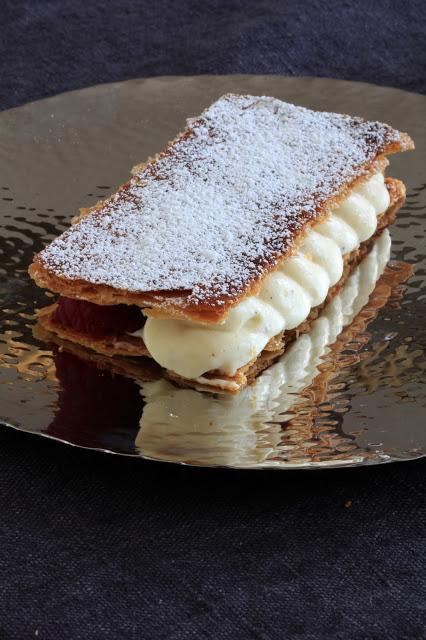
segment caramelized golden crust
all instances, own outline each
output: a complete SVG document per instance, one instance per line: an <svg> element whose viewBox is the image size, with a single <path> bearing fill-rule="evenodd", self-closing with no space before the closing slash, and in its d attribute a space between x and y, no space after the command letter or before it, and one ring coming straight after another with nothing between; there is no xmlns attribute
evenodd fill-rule
<svg viewBox="0 0 426 640"><path fill-rule="evenodd" d="M151 308L150 314L184 317L196 321L216 323L224 319L230 308L247 296L255 294L263 278L296 250L311 226L325 220L331 210L359 183L386 166L385 155L414 148L413 142L407 134L398 132L383 124L365 122L357 118L312 112L267 98L257 98L250 96L225 96L195 121L161 153L134 169L135 176L107 200L81 212L74 226L61 237L60 243L36 256L28 272L38 285L68 297L87 300L102 305L125 304ZM135 272L122 279L118 268L115 284L108 284L108 270L100 266L97 275L90 271L93 256L85 250L92 237L102 250L106 247L106 262L111 257L109 253L129 231L125 219L137 212L138 237L142 246L156 224L154 219L145 230L140 219L158 202L148 189L154 185L156 195L159 182L169 185L172 193L176 182L180 184L185 195L183 207L198 190L186 191L181 167L189 166L189 180L195 176L199 180L203 175L218 187L230 183L225 171L226 159L216 149L215 139L230 137L229 150L238 142L238 131L230 125L226 109L235 102L242 115L249 117L257 103L263 102L264 113L277 113L283 108L283 117L290 121L293 116L308 128L318 124L318 135L323 137L321 145L313 144L312 153L326 143L332 127L332 136L346 135L353 147L349 150L342 148L343 164L336 169L340 154L328 159L324 150L320 151L314 168L317 172L311 191L292 192L289 186L293 181L280 178L273 182L274 166L280 167L280 150L268 169L262 189L254 192L264 196L266 209L260 218L263 224L254 223L251 227L253 235L258 234L254 247L249 250L250 232L246 245L240 243L241 265L235 255L222 281L212 274L204 282L202 269L197 269L197 265L209 265L209 256L195 260L189 275L182 264L196 246L189 244L178 261L174 261L160 249L157 258L159 265L166 257L167 269L162 273L160 267L150 267L160 288L150 287L144 291L133 279ZM303 183L304 162L309 162L310 150L297 146L297 125L293 127L295 147L284 156L290 168L293 156L298 157L302 167L295 177ZM242 175L237 189L229 191L230 197L239 194L236 203L254 210L263 203L240 196L249 173ZM169 235L175 219L164 218L164 228ZM256 137L255 119L245 132ZM237 231L226 251L240 240ZM240 139L239 151L250 154ZM200 223L208 225L210 216L205 214ZM212 242L206 255L221 244ZM256 164L256 146L252 151L253 168ZM200 150L205 153L199 164L196 155ZM168 283L180 283L178 288L167 288ZM181 280L172 274L182 269ZM305 136L304 145L311 145L311 140ZM273 120L268 120L269 131L273 126ZM219 270L227 257L225 251ZM270 183L274 189L267 196ZM243 256L245 245L249 255ZM122 284L132 281L132 287ZM150 255L156 261L155 252ZM188 212L181 215L182 221Z"/></svg>
<svg viewBox="0 0 426 640"><path fill-rule="evenodd" d="M364 243L356 250L345 256L343 275L337 284L331 288L325 301L313 309L308 318L295 329L290 331L284 331L271 339L259 356L238 370L234 376L227 376L217 371L208 372L202 377L213 381L220 380L234 384L233 388L228 391L234 393L238 392L246 385L252 383L259 373L271 365L299 335L310 330L311 323L316 319L322 310L339 292L355 268L365 257L371 249L376 239L395 219L396 213L405 200L405 189L403 183L398 180L388 178L386 182L390 197L390 205L387 211L379 217L377 229L373 237ZM57 338L82 345L106 356L150 356L142 340L129 335L101 340L95 340L83 334L58 325L52 321L52 315L57 305L52 305L39 311L39 320L37 332L39 337L49 338L56 342ZM165 371L165 376L181 386L201 388L211 391L222 391L221 385L209 384L204 384L183 378L171 371Z"/></svg>

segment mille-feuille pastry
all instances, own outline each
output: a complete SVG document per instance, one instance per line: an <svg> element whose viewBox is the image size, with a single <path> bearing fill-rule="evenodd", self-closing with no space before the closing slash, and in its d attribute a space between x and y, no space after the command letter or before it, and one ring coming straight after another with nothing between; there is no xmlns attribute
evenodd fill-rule
<svg viewBox="0 0 426 640"><path fill-rule="evenodd" d="M306 329L322 308L339 290L359 261L368 253L375 239L393 220L406 195L401 181L383 177L387 154L414 148L410 137L384 124L338 114L311 111L269 97L224 95L197 118L189 120L187 128L161 154L134 169L133 178L108 199L81 213L75 224L36 256L28 271L38 285L60 294L58 302L41 312L40 320L48 330L106 355L149 356L164 368L166 376L182 385L236 393L281 355L291 340Z"/></svg>

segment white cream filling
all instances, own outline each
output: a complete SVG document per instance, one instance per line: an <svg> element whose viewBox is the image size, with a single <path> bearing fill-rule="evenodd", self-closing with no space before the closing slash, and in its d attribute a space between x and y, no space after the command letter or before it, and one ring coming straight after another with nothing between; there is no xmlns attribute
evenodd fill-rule
<svg viewBox="0 0 426 640"><path fill-rule="evenodd" d="M161 366L189 379L199 378L207 371L218 370L230 376L258 355L272 337L283 331L295 328L307 318L312 308L324 302L330 288L340 280L343 270L343 256L356 249L373 235L377 226L377 216L387 210L390 199L382 173L377 173L353 190L350 194L330 215L326 222L318 224L308 232L304 241L296 253L283 261L279 268L268 275L264 280L257 295L248 297L232 309L221 324L202 324L183 319L149 317L143 328L134 334L142 337L151 355Z"/></svg>

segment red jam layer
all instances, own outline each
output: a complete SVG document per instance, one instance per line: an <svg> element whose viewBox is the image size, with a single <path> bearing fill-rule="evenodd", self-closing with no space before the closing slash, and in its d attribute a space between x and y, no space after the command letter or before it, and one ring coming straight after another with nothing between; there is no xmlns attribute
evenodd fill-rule
<svg viewBox="0 0 426 640"><path fill-rule="evenodd" d="M71 299L64 297L60 297L55 311L52 317L52 321L62 326L87 335L94 339L103 339L109 337L115 337L136 331L142 327L145 321L140 307L133 305L98 305L87 301Z"/></svg>

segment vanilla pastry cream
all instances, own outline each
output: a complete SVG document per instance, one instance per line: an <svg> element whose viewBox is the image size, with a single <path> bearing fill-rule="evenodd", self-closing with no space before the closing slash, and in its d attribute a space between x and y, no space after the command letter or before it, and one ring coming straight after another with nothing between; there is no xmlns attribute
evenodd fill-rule
<svg viewBox="0 0 426 640"><path fill-rule="evenodd" d="M202 324L183 319L148 317L143 328L134 334L142 337L153 359L165 368L189 379L200 379L205 372L213 370L232 376L238 369L258 356L271 338L283 331L295 328L307 318L311 310L324 301L330 288L340 280L343 272L343 257L358 248L360 244L373 236L377 226L377 216L387 211L390 200L382 173L377 173L354 189L342 203L332 211L327 220L310 229L298 250L263 280L258 295L248 297L231 309L225 320L220 324Z"/></svg>

